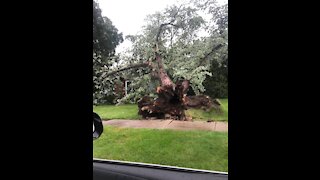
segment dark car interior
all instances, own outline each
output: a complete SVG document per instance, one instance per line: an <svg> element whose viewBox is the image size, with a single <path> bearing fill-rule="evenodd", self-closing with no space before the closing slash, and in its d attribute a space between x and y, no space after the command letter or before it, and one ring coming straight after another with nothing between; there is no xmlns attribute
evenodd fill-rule
<svg viewBox="0 0 320 180"><path fill-rule="evenodd" d="M93 180L109 180L113 179L120 180L210 180L228 180L228 173L209 171L192 169L186 168L182 168L167 166L156 165L152 164L138 163L118 161L104 160L93 158ZM103 126L102 121L98 114L93 113L93 140L98 139L103 132Z"/></svg>

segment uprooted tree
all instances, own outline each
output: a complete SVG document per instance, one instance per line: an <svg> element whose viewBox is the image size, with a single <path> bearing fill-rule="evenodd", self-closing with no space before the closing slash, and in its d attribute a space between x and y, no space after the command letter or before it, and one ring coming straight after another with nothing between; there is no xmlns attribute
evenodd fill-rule
<svg viewBox="0 0 320 180"><path fill-rule="evenodd" d="M142 34L126 36L132 43L133 48L126 53L114 57L108 61L113 61L112 66L105 66L96 73L105 78L104 82L111 84L121 77L130 77L132 81L132 85L135 91L122 98L119 103L130 100L137 101L138 99L139 114L146 118L150 117L163 118L168 117L179 120L186 120L185 110L191 107L203 107L210 108L215 105L219 107L219 102L213 101L210 97L203 95L199 95L205 90L202 84L206 77L212 75L209 71L211 65L213 61L219 64L227 60L227 5L219 6L213 1L203 1L200 0L178 6L174 5L168 8L162 13L158 12L147 17L147 23ZM186 96L190 86L197 96ZM112 85L104 88L111 89ZM199 13L205 14L200 17Z"/></svg>

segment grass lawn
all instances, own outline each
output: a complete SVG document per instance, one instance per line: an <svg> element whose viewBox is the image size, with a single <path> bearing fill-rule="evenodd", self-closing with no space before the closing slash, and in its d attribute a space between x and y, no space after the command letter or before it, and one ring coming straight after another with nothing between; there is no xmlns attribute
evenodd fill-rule
<svg viewBox="0 0 320 180"><path fill-rule="evenodd" d="M126 105L121 105L117 106L113 105L103 105L95 106L93 107L93 111L97 113L103 120L112 119L139 119L140 117L138 114L138 106L135 104L124 104Z"/></svg>
<svg viewBox="0 0 320 180"><path fill-rule="evenodd" d="M195 120L205 120L205 121L209 119L213 120L222 121L228 121L228 99L219 99L222 105L222 113L217 113L216 111L212 110L208 112L206 112L200 109L190 109L186 111L186 115L189 116L190 116Z"/></svg>
<svg viewBox="0 0 320 180"><path fill-rule="evenodd" d="M120 105L118 106L112 105L103 105L95 106L93 107L93 111L99 114L101 118L105 120L112 119L140 119L140 116L136 113L138 113L138 106L135 104L128 104L124 105ZM221 115L217 113L213 110L209 112L206 112L202 110L196 109L191 109L186 111L187 115L192 117L195 120L205 120L212 119L210 120L228 121L228 99L220 99L222 106L223 111Z"/></svg>
<svg viewBox="0 0 320 180"><path fill-rule="evenodd" d="M104 128L104 132L101 137L93 142L93 156L96 158L131 161L175 166L202 169L228 172L228 134L221 132L197 131L181 131L167 130L145 129L129 129L106 126Z"/></svg>

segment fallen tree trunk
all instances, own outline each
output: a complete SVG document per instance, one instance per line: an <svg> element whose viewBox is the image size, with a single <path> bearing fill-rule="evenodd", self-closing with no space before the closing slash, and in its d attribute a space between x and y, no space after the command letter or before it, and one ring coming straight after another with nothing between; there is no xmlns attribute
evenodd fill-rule
<svg viewBox="0 0 320 180"><path fill-rule="evenodd" d="M162 119L167 118L178 120L186 120L185 114L184 110L187 108L185 102L184 103L185 95L186 94L183 94L182 86L180 86L180 82L173 84L176 88L172 89L170 88L174 86L162 86L157 88L158 98L154 99L153 99L148 96L143 97L139 102L138 100L139 114L144 118L149 118L153 117L158 119Z"/></svg>
<svg viewBox="0 0 320 180"><path fill-rule="evenodd" d="M138 100L139 115L146 119L153 118L160 119L164 119L168 118L176 120L187 120L187 118L184 111L191 108L200 109L207 111L214 109L218 112L221 112L221 103L216 99L212 99L208 96L203 95L193 96L186 96L186 94L181 94L182 90L178 88L174 96L167 96L172 99L168 100L165 96L161 96L161 93L158 98L154 99L148 96L144 96L139 102ZM177 84L179 88L179 81Z"/></svg>
<svg viewBox="0 0 320 180"><path fill-rule="evenodd" d="M173 20L168 23L162 24L160 27L156 37L156 43L154 47L155 55L155 61L158 67L157 71L158 75L158 78L160 82L160 86L156 90L157 95L158 93L158 98L154 99L150 97L146 96L141 99L138 103L139 111L139 115L146 119L149 118L154 118L161 119L168 118L178 120L187 120L185 113L185 110L191 107L201 106L202 107L207 107L209 110L212 106L212 100L207 96L203 96L187 97L187 92L189 88L189 80L181 80L173 83L164 68L162 58L159 52L160 33L163 27L167 25L174 25Z"/></svg>
<svg viewBox="0 0 320 180"><path fill-rule="evenodd" d="M107 75L111 75L116 73L122 71L134 68L146 67L151 68L155 73L156 77L159 81L161 85L156 88L156 91L158 97L154 99L148 96L143 97L138 101L139 115L146 119L149 118L154 118L161 119L168 118L178 120L187 120L185 113L185 110L189 108L205 107L206 109L210 109L212 106L212 100L207 96L200 96L188 97L187 94L189 87L189 80L180 80L174 83L168 75L165 69L159 49L160 35L163 27L170 25L175 26L174 21L176 19L172 19L170 22L166 23L160 25L158 32L156 36L156 42L154 46L154 55L153 64L150 60L140 64L134 64L128 67L119 69L113 72L108 73ZM208 57L206 57L201 61L203 61ZM216 50L213 49L211 53Z"/></svg>

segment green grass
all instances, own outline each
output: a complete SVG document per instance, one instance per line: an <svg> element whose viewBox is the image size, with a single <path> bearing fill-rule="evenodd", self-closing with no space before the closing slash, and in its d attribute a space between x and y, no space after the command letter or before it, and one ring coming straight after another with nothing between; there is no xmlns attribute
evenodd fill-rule
<svg viewBox="0 0 320 180"><path fill-rule="evenodd" d="M186 115L189 116L190 116L195 120L205 120L205 121L210 119L211 120L224 121L228 121L228 99L219 99L222 105L221 104L222 109L222 113L218 113L214 110L212 110L208 112L206 112L200 109L190 109L186 111Z"/></svg>
<svg viewBox="0 0 320 180"><path fill-rule="evenodd" d="M138 119L140 118L138 114L138 106L135 104L124 104L126 105L121 105L117 106L113 105L103 105L95 106L93 107L93 111L97 113L101 118L105 120L110 119Z"/></svg>
<svg viewBox="0 0 320 180"><path fill-rule="evenodd" d="M112 119L138 119L142 118L138 115L138 106L135 104L127 104L125 105L121 105L117 106L113 105L104 105L94 106L93 109L94 112L98 113L101 118L105 120ZM222 106L223 111L222 113L218 113L214 110L208 111L210 112L206 112L200 109L191 109L186 111L186 115L192 117L194 121L195 120L211 120L224 121L228 121L228 99L220 99Z"/></svg>
<svg viewBox="0 0 320 180"><path fill-rule="evenodd" d="M221 132L199 131L181 131L167 130L145 129L129 129L106 126L105 125L104 132L101 137L93 142L93 156L97 158L128 161L149 163L175 166L219 171L228 171L228 134Z"/></svg>

